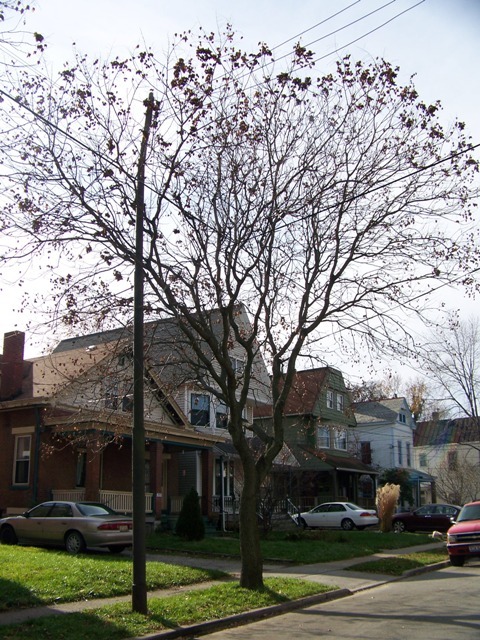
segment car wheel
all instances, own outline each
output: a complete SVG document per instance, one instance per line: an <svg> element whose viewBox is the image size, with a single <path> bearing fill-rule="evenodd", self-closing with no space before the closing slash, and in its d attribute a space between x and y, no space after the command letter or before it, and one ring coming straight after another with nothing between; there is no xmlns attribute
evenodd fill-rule
<svg viewBox="0 0 480 640"><path fill-rule="evenodd" d="M5 525L0 532L0 542L4 544L13 545L17 544L18 540L17 536L13 528L9 525Z"/></svg>
<svg viewBox="0 0 480 640"><path fill-rule="evenodd" d="M465 561L465 556L461 556L459 555L455 556L451 555L449 559L452 566L458 567L462 567L464 565Z"/></svg>
<svg viewBox="0 0 480 640"><path fill-rule="evenodd" d="M80 553L84 551L86 547L84 539L82 535L77 531L70 531L65 538L65 547L68 553L72 554L76 554Z"/></svg>
<svg viewBox="0 0 480 640"><path fill-rule="evenodd" d="M403 521L399 520L397 521L395 521L393 525L393 531L396 533L401 533L405 531L405 525Z"/></svg>
<svg viewBox="0 0 480 640"><path fill-rule="evenodd" d="M119 545L113 545L108 547L110 553L114 554L118 554L122 552L125 548L125 546Z"/></svg>
<svg viewBox="0 0 480 640"><path fill-rule="evenodd" d="M354 523L351 519L347 518L346 517L343 521L342 519L341 525L342 529L348 531L352 530L354 527Z"/></svg>

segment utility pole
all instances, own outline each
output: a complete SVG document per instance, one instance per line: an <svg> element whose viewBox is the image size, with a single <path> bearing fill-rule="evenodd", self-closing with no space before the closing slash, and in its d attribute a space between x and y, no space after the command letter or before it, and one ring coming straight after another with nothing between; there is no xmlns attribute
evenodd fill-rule
<svg viewBox="0 0 480 640"><path fill-rule="evenodd" d="M154 102L153 93L150 93L146 104L146 113L138 164L135 205L136 219L135 247L133 345L133 387L132 466L133 526L133 563L132 608L133 612L147 614L146 562L145 539L146 528L145 491L145 437L144 414L144 277L143 254L143 224L145 213L145 170L148 141L153 118Z"/></svg>

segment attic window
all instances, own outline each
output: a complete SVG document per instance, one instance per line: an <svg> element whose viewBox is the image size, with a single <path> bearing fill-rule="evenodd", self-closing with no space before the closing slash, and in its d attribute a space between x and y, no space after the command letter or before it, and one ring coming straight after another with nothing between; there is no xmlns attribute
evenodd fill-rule
<svg viewBox="0 0 480 640"><path fill-rule="evenodd" d="M327 395L326 400L327 408L332 409L333 409L334 405L334 395L333 390L329 389L328 391L327 389Z"/></svg>

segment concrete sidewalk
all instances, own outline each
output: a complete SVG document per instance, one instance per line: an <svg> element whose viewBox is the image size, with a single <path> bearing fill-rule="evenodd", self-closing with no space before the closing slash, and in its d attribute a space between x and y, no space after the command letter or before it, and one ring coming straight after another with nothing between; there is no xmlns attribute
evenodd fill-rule
<svg viewBox="0 0 480 640"><path fill-rule="evenodd" d="M258 610L235 616L231 619L217 621L171 631L162 632L148 637L167 639L187 635L192 637L237 624L241 624L306 606L329 599L342 597L417 573L434 570L449 565L447 561L411 572L398 578L387 575L361 573L347 570L359 563L427 550L441 548L444 543L437 543L412 547L334 562L292 566L286 563L266 562L264 566L264 576L286 576L309 580L336 587L336 589L326 594L321 594L271 607L266 610ZM89 600L25 609L19 609L0 613L0 625L17 624L41 617L83 611L122 601L131 601L131 594L119 597ZM218 569L227 573L230 580L240 578L240 563L238 559L181 555L166 555L152 554L147 556L147 560L208 569ZM187 586L169 590L160 590L148 593L148 598L158 598L198 589L203 589L222 581L216 581Z"/></svg>

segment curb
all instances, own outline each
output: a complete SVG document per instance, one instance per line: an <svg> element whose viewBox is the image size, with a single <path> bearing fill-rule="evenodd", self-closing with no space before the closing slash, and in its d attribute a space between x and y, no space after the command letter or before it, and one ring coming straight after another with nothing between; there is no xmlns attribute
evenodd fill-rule
<svg viewBox="0 0 480 640"><path fill-rule="evenodd" d="M249 611L219 619L152 634L129 638L126 640L171 640L181 638L192 638L198 635L204 635L229 628L240 626L265 619L324 602L339 599L348 596L353 595L354 591L347 589L338 589L322 594L318 594L268 607Z"/></svg>
<svg viewBox="0 0 480 640"><path fill-rule="evenodd" d="M369 585L352 589L338 589L326 593L314 595L268 607L226 617L219 619L152 634L128 638L127 640L173 640L183 638L192 638L258 621L325 602L347 597L392 582L397 582L418 575L435 571L450 565L449 559L434 564L409 570L400 576L396 576L386 580L380 580Z"/></svg>

